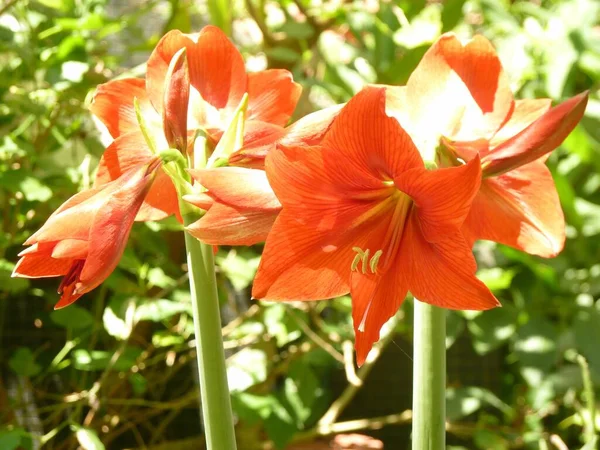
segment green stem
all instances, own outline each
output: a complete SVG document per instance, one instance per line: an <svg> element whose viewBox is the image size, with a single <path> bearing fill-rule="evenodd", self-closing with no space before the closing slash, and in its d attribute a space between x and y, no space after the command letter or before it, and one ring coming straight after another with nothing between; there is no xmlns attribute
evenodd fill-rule
<svg viewBox="0 0 600 450"><path fill-rule="evenodd" d="M446 376L446 348L445 344L446 330L446 310L419 301L415 299L414 306L414 352L413 375L413 415L412 450L445 450L445 398Z"/></svg>
<svg viewBox="0 0 600 450"><path fill-rule="evenodd" d="M221 326L221 322L214 266L214 258L212 246L204 244L185 232L185 238L195 332L196 348L202 407L207 447L208 450L236 450L236 445L230 396L228 387ZM198 218L191 214L183 217L186 226Z"/></svg>

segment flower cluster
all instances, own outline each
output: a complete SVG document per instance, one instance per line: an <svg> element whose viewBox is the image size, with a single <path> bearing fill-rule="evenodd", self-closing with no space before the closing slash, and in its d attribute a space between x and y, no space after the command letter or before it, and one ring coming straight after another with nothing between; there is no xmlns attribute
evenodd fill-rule
<svg viewBox="0 0 600 450"><path fill-rule="evenodd" d="M405 86L368 86L347 103L311 114L286 127L302 90L285 69L246 73L241 55L218 28L207 27L194 36L171 31L158 44L148 62L147 78L115 80L99 87L91 109L114 138L101 160L95 187L68 200L29 241L14 274L21 277L62 276L60 308L101 283L116 266L134 220L158 220L173 214L186 224L186 232L211 245L251 245L265 240L264 252L253 287L253 298L273 300L321 300L351 293L358 364L363 364L384 323L395 314L409 291L417 299L443 308L484 310L500 305L497 299L477 277L472 245L478 239L492 240L543 257L555 256L565 244L565 224L558 196L544 159L563 141L583 116L588 93L580 94L553 108L549 99L515 100L499 59L491 43L479 35L464 44L452 33L441 36L427 52Z"/></svg>

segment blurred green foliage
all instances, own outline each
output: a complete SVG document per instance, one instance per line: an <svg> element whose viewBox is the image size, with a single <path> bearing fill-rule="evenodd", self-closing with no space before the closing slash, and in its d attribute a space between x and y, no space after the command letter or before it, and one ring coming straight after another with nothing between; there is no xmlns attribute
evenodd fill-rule
<svg viewBox="0 0 600 450"><path fill-rule="evenodd" d="M193 332L181 230L174 221L136 225L119 268L104 285L64 311L54 311L56 280L26 280L9 278L22 242L70 195L90 185L104 142L86 107L95 86L116 76L143 76L145 59L160 36L171 28L193 31L210 22L230 33L243 52L250 70L281 66L290 70L305 89L295 117L348 99L368 83L403 84L433 40L448 30L466 37L481 32L495 44L518 97L550 97L557 102L589 88L591 97L584 121L549 159L569 226L566 250L556 259L544 260L485 242L476 245L481 275L505 306L485 313L448 313L449 379L448 404L449 442L454 449L510 449L593 448L600 420L583 391L587 373L578 354L588 361L592 384L600 381L600 3L593 0L470 0L381 2L360 0L336 2L251 0L194 2L187 0L4 0L0 7L0 449L201 448L202 442L194 364ZM348 298L310 304L274 304L250 302L249 289L262 249L257 248L221 248L217 257L227 356L240 449L293 448L302 441L316 442L322 435L365 430L386 441L386 448L408 448L410 395L411 358L403 352L411 340L410 301L405 303L377 361L355 374L344 362L352 359L348 344L353 339Z"/></svg>

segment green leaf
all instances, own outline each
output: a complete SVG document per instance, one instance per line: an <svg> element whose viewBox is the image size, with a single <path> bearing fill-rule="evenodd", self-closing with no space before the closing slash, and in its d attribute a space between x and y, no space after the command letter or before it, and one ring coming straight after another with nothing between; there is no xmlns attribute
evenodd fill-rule
<svg viewBox="0 0 600 450"><path fill-rule="evenodd" d="M238 248L234 250L229 251L224 258L220 252L217 256L216 261L221 270L231 282L235 290L239 292L247 288L252 282L257 271L260 260L260 256L248 249Z"/></svg>
<svg viewBox="0 0 600 450"><path fill-rule="evenodd" d="M530 386L535 386L539 385L550 367L555 363L558 357L558 353L556 345L558 334L553 325L548 321L541 317L533 317L529 322L521 327L517 331L517 336L514 346L514 350L519 359L522 374Z"/></svg>
<svg viewBox="0 0 600 450"><path fill-rule="evenodd" d="M26 377L33 377L41 372L41 366L35 362L35 358L31 350L26 347L19 347L12 355L8 362L9 367L17 374Z"/></svg>
<svg viewBox="0 0 600 450"><path fill-rule="evenodd" d="M0 259L0 285L5 292L13 293L15 294L23 291L27 289L30 285L29 279L19 278L12 278L11 275L15 265L12 263L3 259Z"/></svg>
<svg viewBox="0 0 600 450"><path fill-rule="evenodd" d="M451 310L447 310L446 331L446 349L450 348L463 331L465 328L465 320L456 312Z"/></svg>
<svg viewBox="0 0 600 450"><path fill-rule="evenodd" d="M74 429L76 437L81 447L85 450L105 450L105 447L98 436L96 432L92 429L78 426L79 425L72 425L73 430Z"/></svg>
<svg viewBox="0 0 600 450"><path fill-rule="evenodd" d="M269 438L274 442L276 449L284 449L298 429L297 428L294 420L288 411L280 404L275 404L272 412L264 422L265 428Z"/></svg>
<svg viewBox="0 0 600 450"><path fill-rule="evenodd" d="M600 374L600 353L598 350L598 344L600 341L600 311L590 308L583 308L577 313L573 327L577 348L588 361L591 369L598 374Z"/></svg>
<svg viewBox="0 0 600 450"><path fill-rule="evenodd" d="M52 197L52 190L48 187L40 182L37 178L30 177L28 176L19 183L19 190L28 201L35 201L44 202L48 200Z"/></svg>
<svg viewBox="0 0 600 450"><path fill-rule="evenodd" d="M489 289L495 291L506 289L510 287L513 279L516 274L516 270L507 269L503 269L499 267L494 268L480 269L477 273L477 277L486 284Z"/></svg>
<svg viewBox="0 0 600 450"><path fill-rule="evenodd" d="M442 32L446 32L451 30L457 26L460 21L463 17L463 7L466 1L467 0L448 0L443 4L443 8L441 16L442 26Z"/></svg>
<svg viewBox="0 0 600 450"><path fill-rule="evenodd" d="M141 396L147 391L148 385L148 381L142 374L138 373L131 373L128 378L130 384L132 387L133 391L136 396Z"/></svg>
<svg viewBox="0 0 600 450"><path fill-rule="evenodd" d="M455 388L448 389L446 396L447 416L448 420L454 421L465 417L475 412L485 406L490 406L495 408L510 417L513 413L512 408L488 390L476 387Z"/></svg>
<svg viewBox="0 0 600 450"><path fill-rule="evenodd" d="M103 370L107 368L113 356L114 352L104 351L91 351L84 349L77 349L71 353L74 362L74 366L77 370L88 371L96 371ZM135 347L126 347L123 352L112 367L113 371L127 371L131 369L142 352L142 349Z"/></svg>
<svg viewBox="0 0 600 450"><path fill-rule="evenodd" d="M92 327L94 323L94 318L90 312L83 308L75 304L67 308L52 311L50 315L51 320L56 324L62 327L74 330L84 329Z"/></svg>
<svg viewBox="0 0 600 450"><path fill-rule="evenodd" d="M467 326L472 336L473 346L477 353L483 355L499 347L513 335L516 329L516 313L513 308L509 306L497 308L488 311L484 311L473 319L467 322Z"/></svg>
<svg viewBox="0 0 600 450"><path fill-rule="evenodd" d="M298 420L298 428L302 428L311 415L313 405L316 399L323 394L323 390L319 385L319 381L317 377L310 367L311 366L298 362L291 366L288 376L285 380L284 385L284 395L292 410Z"/></svg>
<svg viewBox="0 0 600 450"><path fill-rule="evenodd" d="M0 429L0 449L5 450L30 450L32 447L32 441L30 436L28 432L23 428L14 428L10 429Z"/></svg>
<svg viewBox="0 0 600 450"><path fill-rule="evenodd" d="M230 1L226 0L209 0L207 1L211 21L209 22L217 26L229 36L231 36L232 30L232 17L233 9Z"/></svg>
<svg viewBox="0 0 600 450"><path fill-rule="evenodd" d="M265 352L261 350L249 348L245 348L240 351L228 359L227 375L230 391L235 392L243 391L256 384L265 381L267 376L267 358Z"/></svg>

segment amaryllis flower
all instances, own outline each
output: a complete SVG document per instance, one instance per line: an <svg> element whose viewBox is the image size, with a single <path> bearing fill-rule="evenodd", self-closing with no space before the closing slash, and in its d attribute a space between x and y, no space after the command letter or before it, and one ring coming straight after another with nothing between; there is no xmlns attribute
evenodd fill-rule
<svg viewBox="0 0 600 450"><path fill-rule="evenodd" d="M52 214L44 225L24 243L31 246L19 254L21 258L14 269L13 276L26 278L63 277L58 290L61 297L54 309L58 309L69 305L104 281L116 267L123 253L135 218L154 180L160 161L156 158L148 163L130 170L114 181L100 187L80 192L68 200Z"/></svg>
<svg viewBox="0 0 600 450"><path fill-rule="evenodd" d="M482 310L498 306L498 302L484 284L475 277L476 264L470 248L461 234L460 229L480 184L481 168L477 158L462 167L427 171L418 150L398 122L385 114L385 89L367 88L354 97L342 110L318 146L280 146L266 157L266 169L270 184L282 205L282 209L269 234L253 288L253 298L274 300L323 300L351 292L358 365L363 363L373 343L379 339L380 328L397 311L408 291L424 302L447 308Z"/></svg>
<svg viewBox="0 0 600 450"><path fill-rule="evenodd" d="M207 211L203 217L186 228L189 233L204 242L215 245L252 245L265 240L282 207L270 186L264 170L243 167L221 167L223 168L189 170L191 176L209 191L185 196L184 200ZM337 105L308 115L297 121L285 130L285 135L278 142L282 145L316 145L321 141L343 105ZM239 152L235 157L244 159L244 152Z"/></svg>
<svg viewBox="0 0 600 450"><path fill-rule="evenodd" d="M276 69L247 74L242 56L222 31L213 26L207 26L200 33L184 34L176 30L167 33L159 42L148 60L146 79L131 78L111 81L98 87L91 110L107 127L114 140L103 155L96 181L97 185L113 180L129 168L149 159L153 156L138 122L134 105L136 99L151 138L160 151L167 148L192 149L195 130L205 130L211 144L215 145L227 127L246 92L248 99L244 138L244 158L250 167L263 166L264 153L253 159L251 149L256 149L257 153L283 135L284 127L296 106L301 90L288 71ZM178 199L172 182L161 170L137 220L158 220L178 211Z"/></svg>
<svg viewBox="0 0 600 450"><path fill-rule="evenodd" d="M556 255L563 248L565 237L564 218L552 177L544 162L547 154L560 145L583 116L588 94L581 94L550 110L550 99L514 100L506 75L491 43L480 35L463 44L451 33L442 36L429 50L411 76L405 87L393 87L388 90L388 113L396 117L411 136L422 153L432 155L438 154L438 163L446 167L464 163L479 155L483 170L483 181L463 230L467 240L488 239L518 248L532 254L548 257Z"/></svg>

